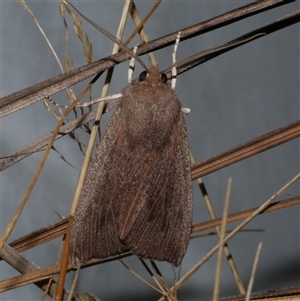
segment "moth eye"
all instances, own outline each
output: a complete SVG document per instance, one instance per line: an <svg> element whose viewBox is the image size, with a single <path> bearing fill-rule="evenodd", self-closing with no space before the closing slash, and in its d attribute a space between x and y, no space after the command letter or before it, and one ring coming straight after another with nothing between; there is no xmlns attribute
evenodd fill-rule
<svg viewBox="0 0 300 301"><path fill-rule="evenodd" d="M147 76L147 71L143 71L139 76L139 81L142 82L146 80Z"/></svg>
<svg viewBox="0 0 300 301"><path fill-rule="evenodd" d="M165 73L162 73L161 76L161 80L163 84L167 84L167 81L168 79Z"/></svg>

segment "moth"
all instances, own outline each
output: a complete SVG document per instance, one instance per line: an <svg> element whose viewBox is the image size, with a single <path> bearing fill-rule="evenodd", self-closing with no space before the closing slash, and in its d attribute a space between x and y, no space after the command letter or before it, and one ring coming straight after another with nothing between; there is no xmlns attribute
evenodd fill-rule
<svg viewBox="0 0 300 301"><path fill-rule="evenodd" d="M167 76L159 71L158 66L153 66L148 70L142 72L139 77L123 90L122 98L106 127L87 175L76 210L72 227L70 244L71 250L70 255L71 263L75 268L91 259L103 259L129 250L141 258L166 261L176 266L180 264L187 248L191 232L193 203L192 198L192 187L188 140L185 120L181 108L181 104L175 92L167 82Z"/></svg>

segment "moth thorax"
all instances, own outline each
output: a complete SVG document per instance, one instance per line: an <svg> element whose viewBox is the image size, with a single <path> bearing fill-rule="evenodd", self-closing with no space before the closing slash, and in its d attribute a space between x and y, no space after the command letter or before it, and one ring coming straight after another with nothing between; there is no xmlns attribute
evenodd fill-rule
<svg viewBox="0 0 300 301"><path fill-rule="evenodd" d="M166 110L159 110L156 104L152 104L151 109L146 110L143 114L143 119L137 118L136 119L136 115L131 115L126 121L126 126L128 134L132 143L137 144L141 144L148 147L152 148L156 148L164 145L171 135L173 128L175 123L179 117L179 114L181 114L180 109L175 113L170 114L170 111Z"/></svg>

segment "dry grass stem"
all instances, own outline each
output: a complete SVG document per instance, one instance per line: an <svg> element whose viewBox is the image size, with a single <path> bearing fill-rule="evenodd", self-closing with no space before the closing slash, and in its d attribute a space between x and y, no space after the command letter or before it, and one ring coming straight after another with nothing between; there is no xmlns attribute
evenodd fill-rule
<svg viewBox="0 0 300 301"><path fill-rule="evenodd" d="M80 266L79 265L76 271L75 276L73 280L69 296L68 301L72 301L72 300L74 293L75 289L78 279L80 270Z"/></svg>
<svg viewBox="0 0 300 301"><path fill-rule="evenodd" d="M286 126L265 134L238 146L200 162L192 165L192 178L193 180L245 159L296 138L300 136L300 121L297 121ZM6 157L0 158L0 171L1 171L25 158L35 152L40 150L49 143L52 133L51 133L33 142L16 152ZM78 127L94 119L95 117L95 111L93 111L73 121L62 127L55 139L58 139L69 133ZM112 107L116 106L115 101L105 108L108 112Z"/></svg>
<svg viewBox="0 0 300 301"><path fill-rule="evenodd" d="M7 252L7 245L0 251L0 256L8 263L13 267L21 267L23 268L21 272L25 274L23 275L13 277L0 281L0 293L20 287L30 284L35 283L39 288L41 283L44 283L43 280L47 280L46 284L48 283L48 279L58 275L60 270L60 264L56 264L49 267L44 268L40 269L35 269L32 271L27 271L28 267L32 268L32 264L27 266L27 260L25 259L26 264L21 263L20 265L14 263L14 262L10 257L13 252ZM91 260L88 265L85 265L85 267L94 265L100 262L105 263L120 259L125 258L132 255L132 253L126 253L121 255L103 260ZM51 290L55 291L56 283L52 280ZM14 252L15 256L19 261L22 257L19 253ZM75 269L70 265L68 265L68 272ZM42 286L41 289L46 290Z"/></svg>
<svg viewBox="0 0 300 301"><path fill-rule="evenodd" d="M224 243L223 249L230 268L239 290L240 294L242 294L246 292L244 287L240 276L236 266L232 255L228 245ZM203 197L209 213L212 220L216 220L217 218L216 214L209 196L203 181L202 178L198 178L197 180L199 188L201 192ZM195 164L195 160L193 155L191 151L190 152L190 156L192 165L193 164ZM220 234L221 232L220 227L216 226L216 231L220 240Z"/></svg>
<svg viewBox="0 0 300 301"><path fill-rule="evenodd" d="M260 213L260 214L264 213L271 212L292 206L300 204L300 196L298 196L291 198L287 199L274 203L270 204L267 208ZM221 218L218 218L214 220L207 221L193 225L192 229L192 233L200 232L201 231L217 226L221 224ZM230 223L238 221L247 218L247 217L258 209L258 207L257 207L250 209L239 212L228 216L228 223Z"/></svg>
<svg viewBox="0 0 300 301"><path fill-rule="evenodd" d="M128 266L122 261L120 262L134 275L139 279L142 281L150 287L157 291L158 292L162 294L165 294L163 293L165 292L161 291L154 286L152 285L144 279ZM156 284L156 280L154 276L154 279L152 278L155 282ZM150 276L152 274L151 271L149 272ZM147 269L146 267L148 266L144 267Z"/></svg>
<svg viewBox="0 0 300 301"><path fill-rule="evenodd" d="M166 298L173 300L177 300L176 295L176 289L174 290L174 294L171 290L165 279L162 274L158 268L156 264L153 260L150 260L152 266L154 270L159 277L160 282L161 282L168 297Z"/></svg>
<svg viewBox="0 0 300 301"><path fill-rule="evenodd" d="M295 287L280 289L272 291L267 291L256 293L251 294L250 300L257 301L299 301L300 293L300 287L298 286L299 287ZM222 298L219 300L224 301L245 301L245 293L244 295L234 296Z"/></svg>
<svg viewBox="0 0 300 301"><path fill-rule="evenodd" d="M142 21L140 17L136 6L133 0L130 12L133 20L135 24L136 28L135 30L125 42L126 43L123 44L128 45L138 31L140 37L143 42L149 42L149 40L145 30L143 26L156 9L161 2L161 0L157 0L153 7L152 8L147 14L143 20ZM152 65L157 65L157 62L153 53L151 52L147 54Z"/></svg>
<svg viewBox="0 0 300 301"><path fill-rule="evenodd" d="M38 101L42 99L47 95L51 95L61 90L115 65L128 59L130 55L126 53L119 53L110 60L99 60L71 71L28 88L7 96L2 99L3 107L0 113L0 117L3 117ZM265 11L273 8L293 1L270 1L265 1L255 2L224 14L184 29L180 29L182 41L219 28L248 17ZM140 55L168 46L175 42L177 36L178 30L175 32L143 45L138 49L137 54ZM296 12L286 20L282 19L279 24L277 23L269 28L263 28L265 33L270 33L300 21L300 12ZM202 63L224 52L216 53L212 56L204 57L199 60ZM179 68L178 73L179 74L185 71ZM243 39L247 39L244 34ZM251 37L255 34L252 32ZM262 30L256 30L259 32Z"/></svg>
<svg viewBox="0 0 300 301"><path fill-rule="evenodd" d="M67 224L68 220L66 220L57 222L53 224L35 231L25 236L15 240L9 244L12 247L18 252L23 252L54 239L66 233ZM278 202L269 205L263 213L271 212L282 209L292 206L300 204L300 196ZM209 229L221 224L221 218L217 219L204 222L192 226L192 232L195 233ZM228 223L234 222L246 218L258 208L251 209L234 214L228 215Z"/></svg>
<svg viewBox="0 0 300 301"><path fill-rule="evenodd" d="M195 239L205 237L211 236L215 236L218 235L216 231L212 231L210 232L200 233L196 233L191 235L190 239ZM248 229L243 229L238 232L241 233L254 233L252 232L259 233L264 232L264 229L258 229L246 228ZM227 235L228 234L232 232L232 230L228 229L226 231Z"/></svg>
<svg viewBox="0 0 300 301"><path fill-rule="evenodd" d="M45 163L49 153L52 145L58 132L64 121L64 120L71 110L75 107L76 103L80 100L79 96L78 99L69 107L61 117L49 141L48 145L45 150L36 171L23 198L15 214L7 226L1 238L0 243L0 250L3 247L16 224L32 191L35 185L40 174Z"/></svg>
<svg viewBox="0 0 300 301"><path fill-rule="evenodd" d="M64 72L63 66L62 65L51 43L43 30L40 25L37 19L27 4L24 0L17 0L18 3L27 11L34 21L40 32L41 32L53 54L61 70L61 72Z"/></svg>
<svg viewBox="0 0 300 301"><path fill-rule="evenodd" d="M235 163L241 161L254 155L262 152L286 142L296 138L300 136L300 121L297 121L284 127L280 128L249 141L241 145L228 150L218 155L212 157L203 161L192 166L192 178L193 180Z"/></svg>
<svg viewBox="0 0 300 301"><path fill-rule="evenodd" d="M258 246L255 258L252 269L250 280L248 285L247 292L246 296L245 301L249 301L254 281L256 270L262 246L262 244L261 242Z"/></svg>
<svg viewBox="0 0 300 301"><path fill-rule="evenodd" d="M261 206L247 218L238 226L227 236L224 239L223 243L226 243L228 241L237 233L256 216L261 212L275 199L280 195L294 183L300 178L300 174L298 174L292 179L277 192ZM206 261L218 250L220 243L214 247L211 251L206 254L199 262L195 264L193 268L189 269L191 270L185 274L177 283L176 287L178 288L188 280Z"/></svg>
<svg viewBox="0 0 300 301"><path fill-rule="evenodd" d="M56 52L55 51L50 41L41 27L36 17L31 10L27 4L24 0L17 0L17 1L30 15L33 19L37 26L39 30L45 39L58 64L60 69L63 74L65 71ZM43 101L43 102L48 112L54 116L58 121L62 114L61 110L60 113L60 114L55 111L52 110L44 100ZM66 89L68 90L72 89L70 88ZM75 100L75 99L76 98L72 99Z"/></svg>
<svg viewBox="0 0 300 301"><path fill-rule="evenodd" d="M154 282L157 286L158 287L158 291L162 293L162 295L167 296L168 294L166 290L165 291L165 286L160 283L159 279L157 279L155 275L152 273L151 269L150 269L142 258L139 258L139 259L146 270Z"/></svg>
<svg viewBox="0 0 300 301"><path fill-rule="evenodd" d="M225 200L224 208L222 216L222 222L220 230L219 241L220 239L219 246L217 260L217 264L215 281L213 297L213 301L218 301L220 292L221 275L222 265L222 257L224 244L224 240L226 231L227 219L228 214L230 197L231 193L232 180L233 179L229 178L227 188Z"/></svg>

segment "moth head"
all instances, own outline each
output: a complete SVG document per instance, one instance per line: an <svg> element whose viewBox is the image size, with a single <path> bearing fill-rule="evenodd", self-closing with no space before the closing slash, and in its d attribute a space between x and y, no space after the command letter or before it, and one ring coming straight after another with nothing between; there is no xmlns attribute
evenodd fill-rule
<svg viewBox="0 0 300 301"><path fill-rule="evenodd" d="M149 76L149 72L148 71L144 71L140 73L139 78L139 82L141 82L145 81L148 76ZM168 79L165 73L161 73L160 76L161 81L163 84L167 84L167 81Z"/></svg>

